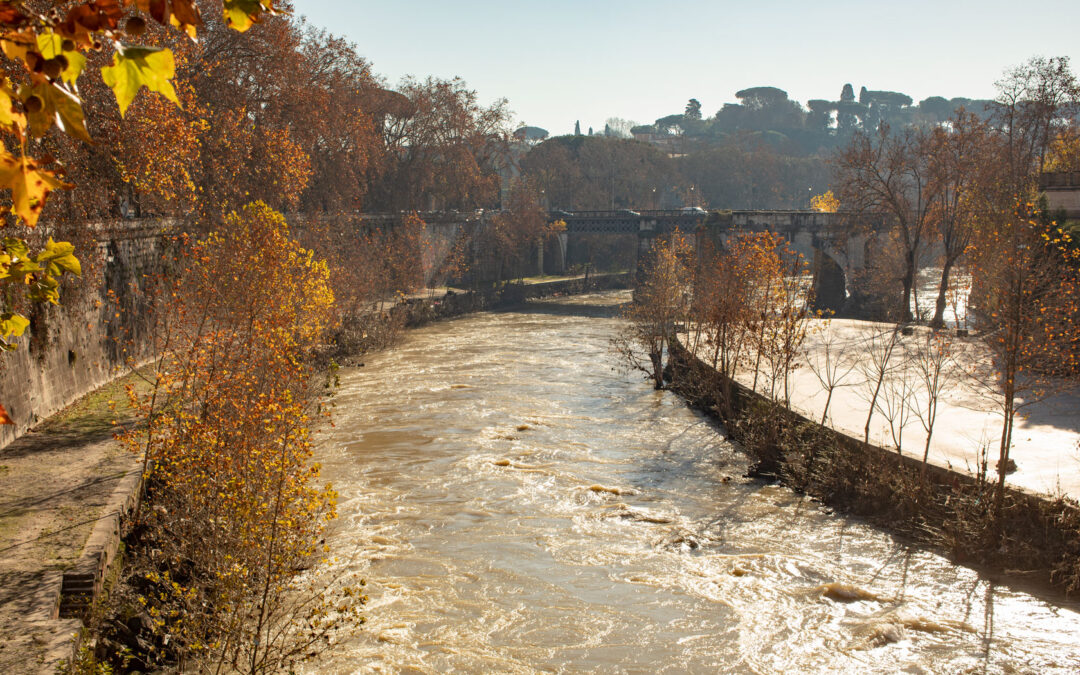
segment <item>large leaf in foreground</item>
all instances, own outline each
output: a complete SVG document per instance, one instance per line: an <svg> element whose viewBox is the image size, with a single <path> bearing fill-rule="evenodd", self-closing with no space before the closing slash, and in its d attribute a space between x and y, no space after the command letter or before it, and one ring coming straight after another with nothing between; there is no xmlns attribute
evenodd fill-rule
<svg viewBox="0 0 1080 675"><path fill-rule="evenodd" d="M158 92L177 105L180 105L171 81L175 74L175 63L173 55L170 49L132 46L126 46L117 50L113 59L113 65L105 67L101 70L104 81L115 92L122 117L143 85L152 91Z"/></svg>

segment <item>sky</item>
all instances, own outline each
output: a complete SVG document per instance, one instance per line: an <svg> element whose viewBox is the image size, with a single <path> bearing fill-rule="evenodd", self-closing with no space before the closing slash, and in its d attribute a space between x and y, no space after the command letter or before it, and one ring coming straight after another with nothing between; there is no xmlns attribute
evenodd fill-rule
<svg viewBox="0 0 1080 675"><path fill-rule="evenodd" d="M690 98L698 98L707 117L728 102L736 102L735 91L754 86L774 86L785 90L793 100L838 99L843 85L904 92L917 101L929 96L990 98L1003 71L1034 56L1070 56L1074 72L1080 71L1080 0L999 1L928 0L749 0L667 4L654 0L551 0L526 4L512 0L426 0L378 2L367 0L293 0L296 14L353 42L391 87L404 76L462 77L486 105L505 97L517 123L543 127L555 135L572 132L576 120L602 131L606 118L617 117L647 123L668 114L681 113Z"/></svg>

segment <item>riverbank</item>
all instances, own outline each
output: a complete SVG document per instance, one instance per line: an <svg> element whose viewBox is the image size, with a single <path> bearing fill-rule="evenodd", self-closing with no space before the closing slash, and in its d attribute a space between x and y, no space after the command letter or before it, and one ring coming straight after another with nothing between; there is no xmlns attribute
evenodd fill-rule
<svg viewBox="0 0 1080 675"><path fill-rule="evenodd" d="M82 631L82 608L98 599L121 545L120 535L126 510L137 487L138 459L124 452L113 439L114 404L125 401L122 378L90 392L68 408L40 423L0 451L0 528L0 665L7 673L52 673L77 651ZM542 280L476 292L445 292L439 297L411 297L389 309L381 319L411 328L480 311L513 307L529 299L573 294L618 287L630 283L628 273Z"/></svg>
<svg viewBox="0 0 1080 675"><path fill-rule="evenodd" d="M348 321L333 334L327 357L343 365L358 363L363 354L385 348L393 344L401 330L423 326L436 321L450 319L481 311L503 310L518 306L529 300L627 288L632 284L632 273L624 272L561 277L548 280L540 277L465 291L446 288L439 294L413 294L384 309L367 313Z"/></svg>
<svg viewBox="0 0 1080 675"><path fill-rule="evenodd" d="M113 420L124 415L122 404L118 412L111 402L124 400L124 378L94 391L42 423L0 451L0 668L6 673L54 673L63 661L73 658L82 628L80 603L88 603L100 592L106 569L118 551L119 523L138 477L138 461L113 441Z"/></svg>
<svg viewBox="0 0 1080 675"><path fill-rule="evenodd" d="M939 344L945 349L928 461L942 467L976 475L989 450L989 471L993 472L998 452L1003 416L995 379L985 366L993 361L982 336L935 333L926 327L912 326L910 335L900 334L884 377L877 408L871 421L869 439L875 446L921 458L926 450L927 431L915 412L928 410L927 391L921 379L920 361ZM819 420L827 413L826 424L852 437L863 438L875 372L869 361L875 342L880 346L896 327L891 324L836 318L811 321L796 368L790 373L791 408L810 419ZM1063 388L1059 391L1050 390L1052 394L1026 403L1015 421L1010 457L1014 464L1006 478L1009 484L1037 494L1080 499L1080 395ZM839 380L830 397L818 374L824 375L828 362L835 368ZM743 385L752 385L750 373L744 370L737 375ZM908 405L902 409L897 405L902 397Z"/></svg>
<svg viewBox="0 0 1080 675"><path fill-rule="evenodd" d="M960 563L981 565L1067 596L1080 590L1080 512L1075 501L1062 497L1041 496L1012 486L1007 487L1000 533L995 529L992 515L995 474L975 475L932 464L924 464L916 458L867 443L790 410L734 380L725 377L677 342L671 349L670 372L672 388L697 407L719 419L733 439L742 444L755 460L754 474L775 479L830 506L867 518L870 522L947 552Z"/></svg>
<svg viewBox="0 0 1080 675"><path fill-rule="evenodd" d="M631 296L626 292L532 302L515 310L479 313L409 331L395 347L365 357L365 367L341 369L334 425L320 433L318 461L339 494L339 519L328 542L342 555L330 568L362 574L368 599L365 628L299 672L307 674L362 672L634 672L709 673L719 671L770 673L1015 672L1074 673L1080 665L1080 617L1071 603L1051 602L952 562L929 547L915 546L862 518L849 517L779 485L746 478L750 458L672 391L655 391L610 348L623 323L618 312Z"/></svg>

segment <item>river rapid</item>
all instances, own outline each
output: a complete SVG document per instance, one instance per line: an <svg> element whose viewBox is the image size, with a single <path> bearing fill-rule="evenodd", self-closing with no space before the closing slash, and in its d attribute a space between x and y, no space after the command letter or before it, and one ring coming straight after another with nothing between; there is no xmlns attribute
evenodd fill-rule
<svg viewBox="0 0 1080 675"><path fill-rule="evenodd" d="M775 486L744 478L748 460L715 426L668 392L655 392L639 373L625 372L609 344L620 325L614 308L629 298L624 292L538 302L521 311L480 314L411 331L399 347L368 357L365 367L342 371L334 427L323 434L319 449L324 475L341 494L333 538L337 570L362 573L368 584L367 624L357 636L334 646L310 673L704 673L731 672L771 673L1027 673L1080 672L1080 619L1075 606L1054 605L986 578Z"/></svg>

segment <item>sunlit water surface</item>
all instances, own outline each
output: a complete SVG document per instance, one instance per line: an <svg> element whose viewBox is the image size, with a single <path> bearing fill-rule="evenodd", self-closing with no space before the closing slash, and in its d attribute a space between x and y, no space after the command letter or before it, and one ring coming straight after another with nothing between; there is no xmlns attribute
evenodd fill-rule
<svg viewBox="0 0 1080 675"><path fill-rule="evenodd" d="M743 478L748 460L711 425L672 394L653 391L639 375L622 371L609 343L619 325L612 308L628 296L614 293L540 303L525 311L476 315L410 332L401 346L369 358L365 367L344 372L334 427L319 448L325 475L342 494L333 545L345 554L339 569L360 571L368 581L368 623L355 639L337 645L310 672L481 673L584 672L626 673L807 672L1043 673L1080 671L1080 614L999 585L931 553L914 550L855 519L841 517L786 490Z"/></svg>

